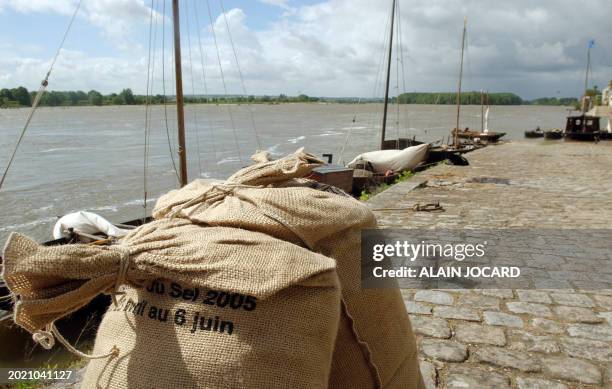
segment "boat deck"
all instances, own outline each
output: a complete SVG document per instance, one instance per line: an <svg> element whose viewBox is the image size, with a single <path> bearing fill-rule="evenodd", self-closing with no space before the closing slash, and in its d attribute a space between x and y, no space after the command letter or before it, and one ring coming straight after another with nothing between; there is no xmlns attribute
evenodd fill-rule
<svg viewBox="0 0 612 389"><path fill-rule="evenodd" d="M494 388L595 388L612 387L612 289L598 289L594 280L591 288L555 290L403 290L405 301L419 341L422 371L428 387ZM374 209L391 209L375 212L381 228L519 228L610 229L612 217L612 142L589 143L564 141L527 140L492 145L469 154L470 166L438 165L373 197L368 203ZM415 204L439 202L445 212L414 212L410 210ZM591 273L612 274L612 267L603 263L600 267L591 269ZM561 269L571 271L572 263L558 264ZM607 253L607 260L612 260L612 253Z"/></svg>

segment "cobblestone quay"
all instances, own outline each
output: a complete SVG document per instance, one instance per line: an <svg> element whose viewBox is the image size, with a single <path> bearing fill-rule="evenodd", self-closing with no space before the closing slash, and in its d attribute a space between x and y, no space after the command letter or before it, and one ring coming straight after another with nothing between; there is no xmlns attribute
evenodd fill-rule
<svg viewBox="0 0 612 389"><path fill-rule="evenodd" d="M419 342L422 370L428 388L612 388L612 290L597 288L597 274L612 273L612 267L603 265L606 261L593 263L593 279L585 280L583 288L524 290L404 290L405 301ZM511 142L492 146L467 154L471 166L438 165L373 197L368 203L375 211L381 228L521 228L608 229L612 227L612 142L588 143L536 140ZM439 201L445 212L417 212L412 210L414 205ZM573 272L572 263L559 263L559 270ZM612 260L612 253L607 252L605 259ZM564 288L562 278L556 288Z"/></svg>

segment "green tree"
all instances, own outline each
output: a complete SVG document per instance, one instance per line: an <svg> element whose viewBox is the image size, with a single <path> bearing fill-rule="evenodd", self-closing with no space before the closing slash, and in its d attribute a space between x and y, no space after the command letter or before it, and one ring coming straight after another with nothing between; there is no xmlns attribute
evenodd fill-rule
<svg viewBox="0 0 612 389"><path fill-rule="evenodd" d="M62 92L52 91L50 92L45 92L42 98L41 105L54 106L58 106L63 104L65 100L65 96Z"/></svg>
<svg viewBox="0 0 612 389"><path fill-rule="evenodd" d="M125 104L125 100L121 96L114 93L109 96L110 104L117 105L123 105Z"/></svg>
<svg viewBox="0 0 612 389"><path fill-rule="evenodd" d="M21 87L16 88L12 90L13 99L17 101L19 105L26 106L31 106L31 100L30 95L28 91L25 87L19 86Z"/></svg>
<svg viewBox="0 0 612 389"><path fill-rule="evenodd" d="M13 97L11 91L8 89L5 88L0 90L0 98L3 98L7 100L13 100Z"/></svg>
<svg viewBox="0 0 612 389"><path fill-rule="evenodd" d="M134 105L136 102L135 98L131 89L127 88L122 90L119 95L121 98L123 102L123 104Z"/></svg>
<svg viewBox="0 0 612 389"><path fill-rule="evenodd" d="M87 94L87 99L89 103L89 104L99 106L103 104L103 97L101 93L95 90L90 90Z"/></svg>

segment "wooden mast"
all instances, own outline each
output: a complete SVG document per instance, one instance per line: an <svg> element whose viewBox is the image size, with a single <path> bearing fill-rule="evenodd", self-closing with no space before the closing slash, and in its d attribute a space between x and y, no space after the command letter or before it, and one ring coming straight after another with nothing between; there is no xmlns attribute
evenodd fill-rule
<svg viewBox="0 0 612 389"><path fill-rule="evenodd" d="M484 132L484 92L481 88L481 132Z"/></svg>
<svg viewBox="0 0 612 389"><path fill-rule="evenodd" d="M458 83L457 98L457 107L456 124L454 134L454 139L453 143L454 147L458 147L458 140L459 124L460 114L461 100L460 102L461 94L462 76L463 68L464 54L465 40L467 20L467 15L464 19L464 24L462 36L461 56L460 63L460 70Z"/></svg>
<svg viewBox="0 0 612 389"><path fill-rule="evenodd" d="M384 148L385 135L386 131L386 127L388 104L389 91L390 79L390 75L392 56L393 34L394 24L394 20L396 4L396 0L392 0L392 8L391 15L390 32L389 43L388 58L386 78L385 94L384 101L384 107L382 123L381 140L380 146L381 150Z"/></svg>
<svg viewBox="0 0 612 389"><path fill-rule="evenodd" d="M585 76L584 92L584 96L582 100L582 110L583 114L587 112L588 110L588 102L587 97L588 87L588 83L590 64L590 60L591 40L588 45L587 54L587 62ZM584 124L583 122L583 126L584 128Z"/></svg>
<svg viewBox="0 0 612 389"><path fill-rule="evenodd" d="M180 183L181 187L186 185L188 181L185 139L184 103L182 84L181 50L180 39L179 8L178 0L172 0L173 10L174 44L175 68L176 92L177 122L178 126L178 150L180 169Z"/></svg>

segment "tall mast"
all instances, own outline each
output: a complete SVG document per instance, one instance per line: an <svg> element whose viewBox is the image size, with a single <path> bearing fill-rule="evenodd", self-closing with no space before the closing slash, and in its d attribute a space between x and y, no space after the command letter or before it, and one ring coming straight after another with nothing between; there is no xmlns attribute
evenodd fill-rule
<svg viewBox="0 0 612 389"><path fill-rule="evenodd" d="M587 54L587 62L585 76L584 95L582 105L582 110L584 114L588 109L587 104L587 97L588 83L590 64L590 52L592 45L593 41L589 41L588 45Z"/></svg>
<svg viewBox="0 0 612 389"><path fill-rule="evenodd" d="M484 130L484 92L482 88L481 90L481 132L485 131Z"/></svg>
<svg viewBox="0 0 612 389"><path fill-rule="evenodd" d="M173 10L174 44L175 68L176 92L177 122L178 126L178 149L180 169L180 183L181 187L186 185L188 180L187 171L187 165L185 139L184 103L182 84L181 50L180 39L179 8L178 0L172 0Z"/></svg>
<svg viewBox="0 0 612 389"><path fill-rule="evenodd" d="M460 62L460 70L458 83L457 98L456 96L457 103L457 107L456 124L454 134L454 138L453 145L458 148L458 140L459 124L460 114L461 100L460 102L461 94L462 77L463 67L464 54L465 40L467 20L467 15L464 19L464 23L462 37L461 55Z"/></svg>
<svg viewBox="0 0 612 389"><path fill-rule="evenodd" d="M384 106L382 124L381 139L380 148L383 149L384 147L388 106L388 102L390 79L390 75L392 56L393 35L394 25L394 20L396 4L396 0L392 0L391 20L390 27L388 58L385 89Z"/></svg>

